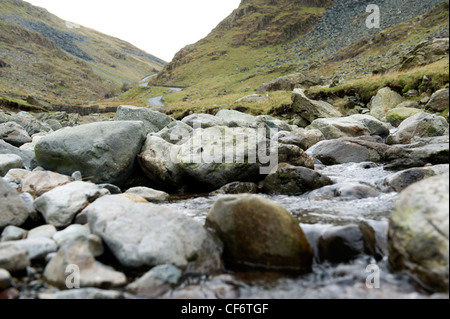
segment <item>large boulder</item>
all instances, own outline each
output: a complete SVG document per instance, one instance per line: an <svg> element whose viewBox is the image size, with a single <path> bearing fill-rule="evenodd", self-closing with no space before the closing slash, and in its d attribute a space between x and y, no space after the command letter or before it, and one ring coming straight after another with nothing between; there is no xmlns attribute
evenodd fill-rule
<svg viewBox="0 0 450 319"><path fill-rule="evenodd" d="M317 101L307 98L302 89L295 89L292 96L293 106L294 111L310 123L317 119L322 118L338 117L342 117L342 114L338 111L330 104L326 102L322 101Z"/></svg>
<svg viewBox="0 0 450 319"><path fill-rule="evenodd" d="M248 125L256 123L256 117L249 114L248 114L233 110L220 110L216 115L217 118L225 122L233 122L246 124Z"/></svg>
<svg viewBox="0 0 450 319"><path fill-rule="evenodd" d="M311 127L319 130L322 132L326 139L335 139L343 137L354 137L368 135L389 136L389 127L384 123L369 115L356 114L348 117L336 118L318 119L312 122Z"/></svg>
<svg viewBox="0 0 450 319"><path fill-rule="evenodd" d="M410 52L404 57L401 63L400 70L404 70L429 64L440 60L449 55L449 38L444 38L442 39L434 39L429 41L425 41L419 44Z"/></svg>
<svg viewBox="0 0 450 319"><path fill-rule="evenodd" d="M303 167L285 167L276 171L275 173L268 175L264 181L264 189L266 193L271 194L299 195L334 183L327 177L313 170Z"/></svg>
<svg viewBox="0 0 450 319"><path fill-rule="evenodd" d="M89 223L92 233L101 237L110 250L122 265L129 268L150 268L157 265L172 264L184 270L205 273L222 268L222 244L200 224L185 215L167 207L150 204L136 203L120 195L104 196L86 208L83 212L87 214Z"/></svg>
<svg viewBox="0 0 450 319"><path fill-rule="evenodd" d="M0 179L0 230L10 225L15 226L21 226L27 219L29 214L28 209L26 205L19 195L17 191L1 178Z"/></svg>
<svg viewBox="0 0 450 319"><path fill-rule="evenodd" d="M140 166L149 180L157 186L163 189L175 189L180 187L184 182L184 172L180 167L178 163L177 157L180 150L180 146L171 144L159 137L149 135L138 157Z"/></svg>
<svg viewBox="0 0 450 319"><path fill-rule="evenodd" d="M433 94L429 102L427 103L426 108L429 110L436 112L441 112L449 108L449 90L450 89L446 88L437 91Z"/></svg>
<svg viewBox="0 0 450 319"><path fill-rule="evenodd" d="M389 234L389 261L393 268L399 270L407 270L420 281L433 290L448 292L449 288L449 173L443 175L430 178L415 184L403 191L396 203L395 210L390 219Z"/></svg>
<svg viewBox="0 0 450 319"><path fill-rule="evenodd" d="M36 144L35 150L37 163L46 169L70 176L75 171L80 171L82 175L96 183L103 183L122 184L131 174L136 156L141 149L145 136L145 129L143 123L134 121L124 122L105 122L93 123L71 128L67 128L46 136Z"/></svg>
<svg viewBox="0 0 450 319"><path fill-rule="evenodd" d="M208 227L213 228L224 243L225 247L224 256L225 260L230 267L260 267L264 269L286 269L300 271L310 271L314 254L297 220L280 205L272 201L256 195L227 195L217 200L209 212L206 223Z"/></svg>
<svg viewBox="0 0 450 319"><path fill-rule="evenodd" d="M399 94L387 87L386 87L379 90L376 95L372 99L370 103L370 114L374 117L380 120L384 119L388 111L394 108L404 101L404 98Z"/></svg>
<svg viewBox="0 0 450 319"><path fill-rule="evenodd" d="M122 105L118 109L114 118L115 121L143 121L147 134L150 133L158 132L176 120L164 114L157 111L153 111L147 108L143 107L130 106Z"/></svg>
<svg viewBox="0 0 450 319"><path fill-rule="evenodd" d="M444 117L432 114L421 112L403 121L399 127L397 132L388 137L388 144L407 144L411 143L412 139L416 137L421 137L419 138L427 137L442 136L448 131L449 125Z"/></svg>
<svg viewBox="0 0 450 319"><path fill-rule="evenodd" d="M14 122L8 122L6 123L0 124L0 139L2 139L6 142L18 147L26 143L32 142L31 138L24 128L18 124Z"/></svg>
<svg viewBox="0 0 450 319"><path fill-rule="evenodd" d="M13 154L0 154L0 177L4 177L11 169L21 169L23 165L23 161L21 157L17 155Z"/></svg>
<svg viewBox="0 0 450 319"><path fill-rule="evenodd" d="M90 203L102 196L109 194L109 191L94 184L85 182L77 181L79 182L73 182L63 186L58 187L46 193L35 200L34 205L37 211L39 211L43 216L46 222L57 227L65 227L71 224L75 216Z"/></svg>

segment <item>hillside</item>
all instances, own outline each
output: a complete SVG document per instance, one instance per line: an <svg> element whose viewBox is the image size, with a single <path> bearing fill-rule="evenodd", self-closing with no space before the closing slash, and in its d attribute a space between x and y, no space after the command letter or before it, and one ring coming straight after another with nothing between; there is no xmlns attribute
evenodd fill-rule
<svg viewBox="0 0 450 319"><path fill-rule="evenodd" d="M138 82L145 76L160 71L164 65L164 61L141 50L128 43L76 24L62 20L42 8L36 7L21 0L1 0L0 5L0 96L8 99L27 100L33 104L81 104L117 95L124 84Z"/></svg>
<svg viewBox="0 0 450 319"><path fill-rule="evenodd" d="M336 76L346 81L370 76L374 73L396 71L403 57L422 41L437 38L448 37L448 1L433 0L421 1L377 1L381 14L381 24L379 29L368 29L365 24L367 16L366 7L374 1L364 0L357 1L349 0L321 1L307 0L244 0L236 10L222 22L205 38L180 50L171 63L167 64L161 73L152 80L152 84L183 86L188 88L181 93L175 94L167 98L172 113L181 113L185 110L203 111L215 108L219 105L234 108L243 106L234 102L239 98L255 92L264 83L282 76L298 72L320 78L324 84L329 84ZM274 106L290 102L290 92L271 94L272 102L256 106L248 103L244 106L255 114Z"/></svg>

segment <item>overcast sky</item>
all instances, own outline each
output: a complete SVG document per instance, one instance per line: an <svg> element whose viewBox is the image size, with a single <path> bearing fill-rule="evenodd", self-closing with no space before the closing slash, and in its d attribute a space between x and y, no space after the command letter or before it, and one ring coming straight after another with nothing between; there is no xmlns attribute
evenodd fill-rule
<svg viewBox="0 0 450 319"><path fill-rule="evenodd" d="M175 53L188 44L194 43L204 37L220 22L239 6L240 0L25 0L28 2L44 8L63 19L71 21L121 39L131 43L139 48L167 61L171 61Z"/></svg>

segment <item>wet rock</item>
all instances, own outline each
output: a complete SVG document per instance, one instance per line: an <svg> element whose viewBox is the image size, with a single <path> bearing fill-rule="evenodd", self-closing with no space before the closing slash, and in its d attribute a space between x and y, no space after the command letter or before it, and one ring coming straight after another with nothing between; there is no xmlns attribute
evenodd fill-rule
<svg viewBox="0 0 450 319"><path fill-rule="evenodd" d="M181 270L176 267L172 265L161 265L153 268L143 276L128 286L127 290L136 295L142 296L148 298L155 298L160 296L171 290L172 286L177 285L179 282L183 274Z"/></svg>
<svg viewBox="0 0 450 319"><path fill-rule="evenodd" d="M423 111L417 108L403 107L397 106L397 107L389 111L386 115L386 121L393 125L393 126L397 127L405 120L417 114L422 112Z"/></svg>
<svg viewBox="0 0 450 319"><path fill-rule="evenodd" d="M29 135L24 129L23 127L18 124L14 122L10 122L6 123L0 124L0 139L3 139L4 141L9 143L15 146L19 147L24 144L32 141L30 136Z"/></svg>
<svg viewBox="0 0 450 319"><path fill-rule="evenodd" d="M21 271L26 269L30 264L30 259L28 255L28 250L24 247L17 245L13 243L5 242L7 243L0 243L0 267L7 270L12 273Z"/></svg>
<svg viewBox="0 0 450 319"><path fill-rule="evenodd" d="M37 238L41 237L48 238L52 238L57 232L56 227L53 225L44 225L35 228L29 231L28 234L27 238Z"/></svg>
<svg viewBox="0 0 450 319"><path fill-rule="evenodd" d="M319 173L307 168L301 167L286 167L278 170L275 173L268 175L264 181L264 189L266 193L271 194L300 195L312 190L314 190L334 183L327 177Z"/></svg>
<svg viewBox="0 0 450 319"><path fill-rule="evenodd" d="M158 137L152 136L148 136L141 153L138 157L140 166L149 180L163 189L175 189L179 187L183 184L185 175L183 170L180 167L178 163L177 156L181 146L171 144Z"/></svg>
<svg viewBox="0 0 450 319"><path fill-rule="evenodd" d="M258 189L257 184L253 183L234 182L224 186L218 190L212 193L213 195L222 194L246 194L244 193L252 194L256 194Z"/></svg>
<svg viewBox="0 0 450 319"><path fill-rule="evenodd" d="M101 237L110 250L123 266L131 268L150 267L165 264L172 264L182 269L197 272L206 272L221 269L222 265L221 259L222 249L220 242L200 224L182 214L167 207L150 204L143 204L135 203L130 200L119 195L102 197L83 211L88 215L89 223L92 233Z"/></svg>
<svg viewBox="0 0 450 319"><path fill-rule="evenodd" d="M381 194L374 187L367 185L359 183L351 182L344 182L329 186L326 186L311 192L308 196L309 199L314 200L332 200L338 198L344 200L351 200L369 198L373 197L377 197Z"/></svg>
<svg viewBox="0 0 450 319"><path fill-rule="evenodd" d="M399 127L397 132L388 137L388 144L409 144L416 137L429 137L442 136L448 131L449 125L444 117L439 116L432 114L421 112L403 121Z"/></svg>
<svg viewBox="0 0 450 319"><path fill-rule="evenodd" d="M11 145L0 139L0 154L13 154L18 156L22 159L24 168L31 168L32 163L35 157L34 152L20 149Z"/></svg>
<svg viewBox="0 0 450 319"><path fill-rule="evenodd" d="M63 175L49 171L37 171L29 173L22 181L22 191L27 192L33 195L38 197L51 190L59 186L65 185L72 181L71 177Z"/></svg>
<svg viewBox="0 0 450 319"><path fill-rule="evenodd" d="M295 166L299 166L308 168L313 169L314 167L314 158L310 156L300 148L294 145L275 144L273 147L277 147L278 163L286 163Z"/></svg>
<svg viewBox="0 0 450 319"><path fill-rule="evenodd" d="M215 116L208 114L192 114L182 119L182 122L188 125L193 128L204 128L204 129L217 126L222 126L225 124L223 120L220 119Z"/></svg>
<svg viewBox="0 0 450 319"><path fill-rule="evenodd" d="M132 194L137 195L142 197L149 202L163 202L167 201L170 195L164 192L158 191L150 188L142 187L135 187L126 191L126 194Z"/></svg>
<svg viewBox="0 0 450 319"><path fill-rule="evenodd" d="M16 245L27 249L30 260L44 260L48 254L56 252L58 248L56 244L52 239L44 237L37 237L33 238L28 238L23 240L12 242Z"/></svg>
<svg viewBox="0 0 450 319"><path fill-rule="evenodd" d="M355 258L359 255L364 253L364 242L363 235L358 225L348 225L346 226L338 226L327 229L320 238L318 246L319 246L319 254L321 260L327 260L331 262L347 262Z"/></svg>
<svg viewBox="0 0 450 319"><path fill-rule="evenodd" d="M386 191L390 191L401 192L408 187L413 184L433 176L447 173L449 170L449 165L438 165L433 167L413 168L401 171L394 174L384 179L382 183L382 187L384 187Z"/></svg>
<svg viewBox="0 0 450 319"><path fill-rule="evenodd" d="M1 242L12 241L20 240L26 237L27 233L27 231L21 228L14 226L7 226L3 231L1 234Z"/></svg>
<svg viewBox="0 0 450 319"><path fill-rule="evenodd" d="M85 241L79 239L73 242L69 242L59 250L58 254L49 262L44 271L44 277L47 282L61 289L67 289L67 281L68 276L72 270L68 273L68 266L75 265L79 268L80 282L80 287L94 287L106 289L122 287L126 285L127 280L124 274L116 271L109 267L97 262Z"/></svg>
<svg viewBox="0 0 450 319"><path fill-rule="evenodd" d="M6 182L0 177L0 205L1 209L0 220L0 230L10 225L15 226L21 226L25 222L28 217L28 210L25 204L15 189L14 189Z"/></svg>
<svg viewBox="0 0 450 319"><path fill-rule="evenodd" d="M402 192L396 203L395 210L390 219L389 234L389 261L393 268L399 270L407 270L416 278L429 287L434 290L448 292L449 288L449 173L443 175L430 178L412 185Z"/></svg>
<svg viewBox="0 0 450 319"><path fill-rule="evenodd" d="M127 106L123 105L118 107L114 120L117 121L141 121L144 123L146 134L158 132L176 120L162 113L155 111L153 111L145 107Z"/></svg>
<svg viewBox="0 0 450 319"><path fill-rule="evenodd" d="M82 288L80 289L75 289L64 291L60 291L54 294L52 298L54 299L75 300L111 300L126 299L123 293L119 291L111 290L106 290L95 288Z"/></svg>
<svg viewBox="0 0 450 319"><path fill-rule="evenodd" d="M386 87L378 91L376 95L372 99L370 106L370 115L380 120L382 120L386 115L388 111L394 108L404 101L404 98L399 94L393 91L390 88Z"/></svg>
<svg viewBox="0 0 450 319"><path fill-rule="evenodd" d="M17 155L13 154L0 154L0 178L4 176L8 173L9 170L14 169L21 169L23 165L23 161L21 157Z"/></svg>
<svg viewBox="0 0 450 319"><path fill-rule="evenodd" d="M10 273L5 269L1 269L0 267L0 290L6 289L12 286L12 279Z"/></svg>
<svg viewBox="0 0 450 319"><path fill-rule="evenodd" d="M385 153L390 146L378 142L368 141L356 138L342 138L335 140L329 140L320 142L309 149L306 153L311 156L319 160L326 165L333 165L347 163L378 162L382 162Z"/></svg>
<svg viewBox="0 0 450 319"><path fill-rule="evenodd" d="M37 198L34 203L36 210L43 214L46 223L59 227L64 227L71 224L76 214L80 212L90 203L102 196L109 194L109 191L94 184L83 182L73 182L54 189Z"/></svg>
<svg viewBox="0 0 450 319"><path fill-rule="evenodd" d="M299 271L310 271L313 257L311 248L296 219L281 206L274 202L256 195L227 195L217 200L209 212L206 223L208 227L213 228L224 243L225 247L224 257L229 267L240 267L245 266L278 269L287 269Z"/></svg>
<svg viewBox="0 0 450 319"><path fill-rule="evenodd" d="M436 112L441 112L449 108L449 90L450 89L446 88L437 91L433 94L430 100L426 105L426 109Z"/></svg>
<svg viewBox="0 0 450 319"><path fill-rule="evenodd" d="M311 123L311 127L319 130L322 132L326 139L335 139L343 137L354 137L366 135L389 136L389 127L384 123L369 115L356 114L348 117L318 119Z"/></svg>
<svg viewBox="0 0 450 319"><path fill-rule="evenodd" d="M448 37L443 39L434 39L429 41L425 41L419 44L410 52L404 57L401 63L400 70L404 70L425 65L441 60L449 54L449 41Z"/></svg>
<svg viewBox="0 0 450 319"><path fill-rule="evenodd" d="M181 121L171 123L166 127L156 134L167 142L173 144L181 145L191 138L193 132L193 128Z"/></svg>
<svg viewBox="0 0 450 319"><path fill-rule="evenodd" d="M295 145L306 151L308 149L319 142L326 139L320 130L312 129L308 130L304 129L296 129L291 132L283 131L280 132L273 137L273 140L278 141L278 143L285 144Z"/></svg>
<svg viewBox="0 0 450 319"><path fill-rule="evenodd" d="M145 137L145 130L142 122L133 122L105 122L93 123L61 130L45 137L36 144L35 150L38 163L46 169L70 176L75 171L80 171L82 175L99 184L104 183L121 184L130 176L136 156L140 150Z"/></svg>
<svg viewBox="0 0 450 319"><path fill-rule="evenodd" d="M302 89L294 89L292 97L294 111L310 123L317 119L321 118L340 117L343 115L338 111L330 104L326 102L322 101L315 101L307 98Z"/></svg>

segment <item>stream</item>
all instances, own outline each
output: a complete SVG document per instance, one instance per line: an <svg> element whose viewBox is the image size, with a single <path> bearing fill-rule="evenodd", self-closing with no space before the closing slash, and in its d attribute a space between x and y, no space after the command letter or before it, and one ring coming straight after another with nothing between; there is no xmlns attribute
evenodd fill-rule
<svg viewBox="0 0 450 319"><path fill-rule="evenodd" d="M233 298L256 299L266 298L287 299L335 299L382 298L391 299L430 298L430 295L408 276L390 272L387 257L377 262L374 257L363 255L347 263L334 264L327 262L315 263L312 272L306 275L296 276L273 272L226 273L215 275L190 278L180 287L166 294L164 298ZM358 199L335 198L331 200L320 200L305 194L301 196L261 195L282 205L297 218L309 241L314 242L323 230L333 226L365 223L371 226L386 246L389 217L399 193L381 193L378 197ZM319 172L328 176L335 182L361 182L375 187L386 177L394 173L386 170L380 165L369 163L352 163L318 168ZM165 205L175 208L199 222L204 223L208 213L218 196L205 196L201 197L173 201ZM371 273L365 269L375 262L380 270L380 289L369 289L366 285L366 280ZM438 298L448 298L448 295L432 295Z"/></svg>

